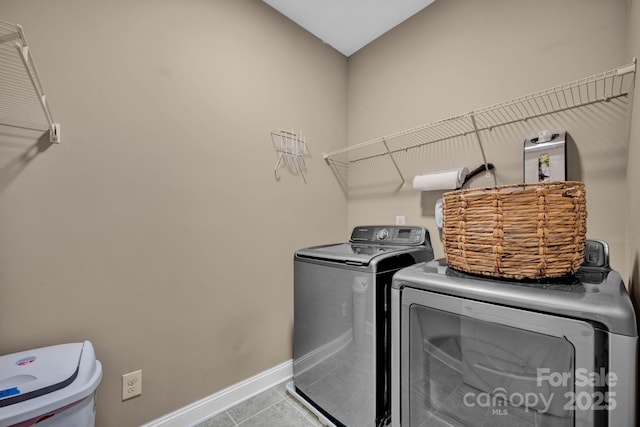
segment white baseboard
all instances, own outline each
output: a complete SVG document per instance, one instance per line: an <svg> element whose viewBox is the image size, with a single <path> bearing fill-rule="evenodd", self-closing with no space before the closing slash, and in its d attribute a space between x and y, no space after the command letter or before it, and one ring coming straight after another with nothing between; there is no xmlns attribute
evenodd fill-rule
<svg viewBox="0 0 640 427"><path fill-rule="evenodd" d="M292 359L254 376L177 410L164 416L143 425L140 427L181 427L193 425L207 418L220 413L242 401L285 381L290 380L293 376L293 370Z"/></svg>

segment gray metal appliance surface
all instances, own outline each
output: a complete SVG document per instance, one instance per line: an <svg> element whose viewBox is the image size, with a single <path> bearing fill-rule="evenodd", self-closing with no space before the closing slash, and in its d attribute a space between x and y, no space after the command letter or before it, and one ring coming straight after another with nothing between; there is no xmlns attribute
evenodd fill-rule
<svg viewBox="0 0 640 427"><path fill-rule="evenodd" d="M392 315L392 425L406 427L429 425L488 426L506 425L520 427L533 425L599 427L635 426L636 366L638 338L634 309L620 275L609 268L607 244L601 241L588 240L584 264L575 276L544 282L523 282L489 279L462 273L448 267L443 259L407 267L394 276L391 293Z"/></svg>
<svg viewBox="0 0 640 427"><path fill-rule="evenodd" d="M400 226L360 226L353 229L349 242L301 249L294 254L294 311L293 366L294 380L287 387L291 393L329 425L356 427L374 427L388 424L390 407L390 320L389 301L392 276L398 270L413 264L434 259L427 230L422 227Z"/></svg>

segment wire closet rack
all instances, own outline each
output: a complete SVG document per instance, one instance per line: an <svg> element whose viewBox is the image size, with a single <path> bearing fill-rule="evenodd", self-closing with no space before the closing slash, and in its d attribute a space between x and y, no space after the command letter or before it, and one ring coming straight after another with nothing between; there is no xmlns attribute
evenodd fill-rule
<svg viewBox="0 0 640 427"><path fill-rule="evenodd" d="M307 169L305 158L312 157L308 147L308 138L302 134L302 130L297 132L293 129L280 129L271 132L272 143L278 158L274 168L274 173L276 181L280 180L277 169L284 168L294 175L301 175L305 184L307 182L305 176Z"/></svg>
<svg viewBox="0 0 640 427"><path fill-rule="evenodd" d="M10 126L35 130L49 131L51 143L60 143L60 124L55 122L47 101L41 81L33 58L21 26L0 20L0 124Z"/></svg>
<svg viewBox="0 0 640 427"><path fill-rule="evenodd" d="M437 142L444 141L471 134L475 135L486 171L490 170L482 145L480 132L534 118L596 103L610 101L617 98L629 96L634 84L636 68L636 57L632 63L604 72L479 109L463 114L420 126L323 154L324 159L338 176L341 170L348 170L349 165L365 160L383 156L389 157L403 184L406 180L394 158L394 154Z"/></svg>

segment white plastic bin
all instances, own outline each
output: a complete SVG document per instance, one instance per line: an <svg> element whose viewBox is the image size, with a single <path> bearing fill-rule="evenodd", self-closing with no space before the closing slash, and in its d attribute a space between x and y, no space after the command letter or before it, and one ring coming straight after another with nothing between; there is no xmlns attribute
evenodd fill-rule
<svg viewBox="0 0 640 427"><path fill-rule="evenodd" d="M94 349L90 341L58 345L6 355L0 357L0 427L25 427L37 424L37 427L93 427L95 423L95 391L102 378L102 368L100 362L96 360Z"/></svg>

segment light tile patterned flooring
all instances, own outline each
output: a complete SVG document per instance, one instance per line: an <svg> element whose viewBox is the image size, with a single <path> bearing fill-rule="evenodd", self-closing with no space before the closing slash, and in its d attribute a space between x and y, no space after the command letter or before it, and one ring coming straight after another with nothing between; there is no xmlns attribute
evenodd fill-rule
<svg viewBox="0 0 640 427"><path fill-rule="evenodd" d="M318 418L287 393L284 382L240 403L224 412L214 416L195 425L194 427L255 427L259 426L266 427L318 427L323 425Z"/></svg>

